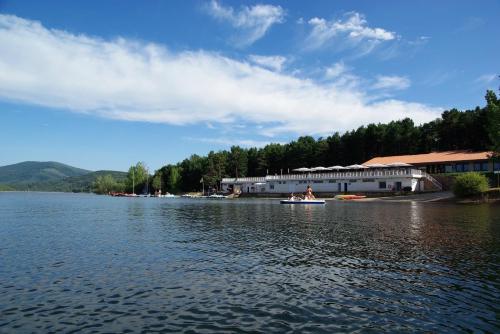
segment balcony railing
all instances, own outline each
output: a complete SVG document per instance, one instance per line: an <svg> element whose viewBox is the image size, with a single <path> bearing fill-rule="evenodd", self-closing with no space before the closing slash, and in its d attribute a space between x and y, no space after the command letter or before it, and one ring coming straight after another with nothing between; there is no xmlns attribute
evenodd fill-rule
<svg viewBox="0 0 500 334"><path fill-rule="evenodd" d="M246 182L264 182L269 181L292 180L314 180L337 179L371 178L380 177L396 177L400 176L419 177L423 177L422 171L417 169L391 169L389 170L378 170L356 171L345 171L339 172L317 173L294 174L276 175L268 175L265 177L254 177L232 178L223 178L222 183Z"/></svg>
<svg viewBox="0 0 500 334"><path fill-rule="evenodd" d="M243 177L241 178L224 178L222 179L222 183L226 183L243 182L250 182L254 183L261 182L266 182L266 177Z"/></svg>

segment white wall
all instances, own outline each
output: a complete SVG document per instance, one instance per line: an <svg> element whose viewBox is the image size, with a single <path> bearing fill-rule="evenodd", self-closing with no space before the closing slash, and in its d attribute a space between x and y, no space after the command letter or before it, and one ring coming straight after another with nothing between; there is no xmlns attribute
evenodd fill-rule
<svg viewBox="0 0 500 334"><path fill-rule="evenodd" d="M340 184L340 192L344 192L345 183L347 183L347 192L389 192L396 189L396 182L401 182L401 189L407 187L411 187L412 191L415 191L417 186L417 179L405 178L391 178L389 179L376 179L373 181L365 182L361 179L341 180L334 180L337 182L330 182L327 180L319 181L271 181L267 182L267 192L274 193L304 193L308 185L312 186L313 192L339 192L339 182ZM380 188L379 186L379 182L386 182L386 188Z"/></svg>
<svg viewBox="0 0 500 334"><path fill-rule="evenodd" d="M273 193L305 193L307 186L310 185L314 192L320 193L323 192L339 192L339 182L340 184L340 192L344 192L346 182L347 184L347 192L391 192L396 190L396 182L401 182L401 189L407 187L411 187L412 191L418 190L418 178L402 177L400 178L385 178L366 179L363 183L363 179L339 180L333 180L336 182L330 182L329 180L315 181L311 180L303 181L296 180L276 181L267 181L265 185L251 182L239 182L234 188L240 188L243 193L258 193L262 192ZM386 188L380 188L378 182L386 182ZM222 186L223 191L227 191L229 184L223 183Z"/></svg>

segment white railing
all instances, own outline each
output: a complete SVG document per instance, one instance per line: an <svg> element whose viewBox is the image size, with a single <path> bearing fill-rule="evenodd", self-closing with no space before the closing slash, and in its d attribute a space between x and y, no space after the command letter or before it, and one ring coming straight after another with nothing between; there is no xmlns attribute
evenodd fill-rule
<svg viewBox="0 0 500 334"><path fill-rule="evenodd" d="M266 176L266 180L270 181L279 180L306 180L329 179L341 179L362 178L385 177L410 176L417 177L422 177L422 171L415 169L397 169L395 170L381 170L359 171L334 172L326 173L315 173L301 174L279 175L270 175Z"/></svg>
<svg viewBox="0 0 500 334"><path fill-rule="evenodd" d="M427 173L426 172L422 172L423 177L424 177L428 180L435 186L439 189L438 190L442 191L443 188L442 187L441 183L438 181L433 177Z"/></svg>
<svg viewBox="0 0 500 334"><path fill-rule="evenodd" d="M414 177L422 177L424 176L422 171L418 169L391 169L389 170L378 170L356 171L345 171L339 172L317 173L294 174L276 175L268 175L265 177L253 177L231 178L223 178L221 183L248 182L264 182L269 181L292 180L314 180L337 179L371 178L384 177L397 177L401 176Z"/></svg>
<svg viewBox="0 0 500 334"><path fill-rule="evenodd" d="M240 178L224 178L222 179L222 183L226 183L243 182L264 182L266 181L266 177L242 177Z"/></svg>

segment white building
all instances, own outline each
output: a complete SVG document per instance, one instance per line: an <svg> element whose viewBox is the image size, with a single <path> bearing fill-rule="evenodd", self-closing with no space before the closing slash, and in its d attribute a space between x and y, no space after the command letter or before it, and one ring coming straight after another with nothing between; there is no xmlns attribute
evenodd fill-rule
<svg viewBox="0 0 500 334"><path fill-rule="evenodd" d="M278 194L301 193L305 192L308 185L310 185L315 193L340 193L357 192L361 193L380 192L441 190L441 185L434 178L423 171L418 169L408 167L406 168L382 168L358 170L347 170L332 172L311 173L279 175L268 175L264 177L224 178L221 183L223 192L236 193L274 193Z"/></svg>

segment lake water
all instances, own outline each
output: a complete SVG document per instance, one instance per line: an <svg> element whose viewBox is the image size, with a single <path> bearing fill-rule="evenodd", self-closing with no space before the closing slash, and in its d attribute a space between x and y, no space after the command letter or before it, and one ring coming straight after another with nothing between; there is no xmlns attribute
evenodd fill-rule
<svg viewBox="0 0 500 334"><path fill-rule="evenodd" d="M417 203L364 203L332 201L323 206L285 206L274 200L211 200L138 198L117 198L82 194L19 193L0 193L0 333L99 332L270 332L324 333L357 331L366 332L500 332L500 206Z"/></svg>

